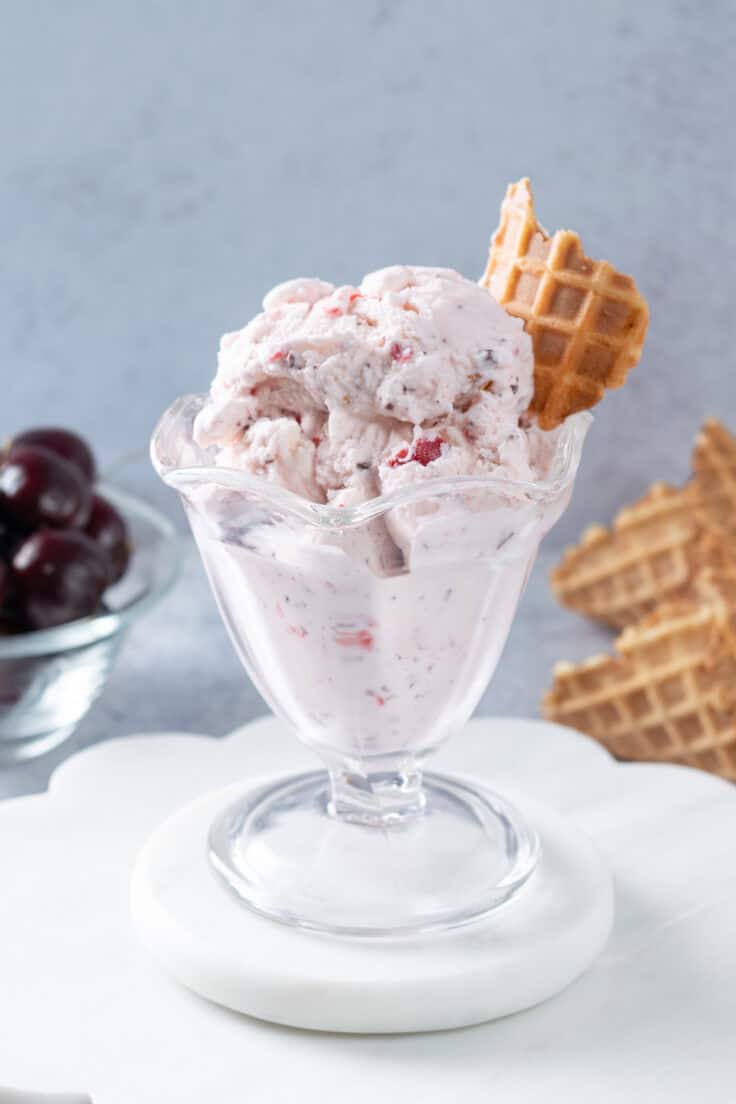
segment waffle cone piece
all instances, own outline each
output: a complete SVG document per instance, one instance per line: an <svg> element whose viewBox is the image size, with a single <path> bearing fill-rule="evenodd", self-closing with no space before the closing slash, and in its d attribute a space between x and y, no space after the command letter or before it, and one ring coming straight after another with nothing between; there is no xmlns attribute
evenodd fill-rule
<svg viewBox="0 0 736 1104"><path fill-rule="evenodd" d="M661 602L688 596L703 570L710 568L728 572L736 566L736 439L718 420L706 420L695 442L692 460L694 477L683 489L656 482L639 501L621 509L610 529L595 525L585 531L579 544L567 549L551 576L551 587L562 605L616 628L625 628L651 611Z"/></svg>
<svg viewBox="0 0 736 1104"><path fill-rule="evenodd" d="M555 667L554 684L543 700L544 717L568 725L596 738L614 755L623 759L671 761L711 771L731 780L736 780L736 574L705 569L690 598L662 604L643 620L625 630L616 643L618 656L597 656L578 665L563 663Z"/></svg>
<svg viewBox="0 0 736 1104"><path fill-rule="evenodd" d="M571 609L616 628L624 628L650 612L661 602L687 596L703 568L709 567L727 570L736 560L736 539L714 524L703 510L700 486L694 481L680 489L656 482L640 500L622 509L610 529L596 525L586 529L579 544L566 550L561 561L550 575L552 589L560 602Z"/></svg>
<svg viewBox="0 0 736 1104"><path fill-rule="evenodd" d="M531 408L543 430L555 428L570 414L592 407L603 397L606 389L620 387L639 360L648 324L648 307L631 277L621 274L605 261L595 261L585 256L578 234L563 229L550 237L537 222L529 179L524 179L508 187L501 209L500 225L492 237L487 267L481 281L509 313L522 319L533 343L535 392Z"/></svg>
<svg viewBox="0 0 736 1104"><path fill-rule="evenodd" d="M695 441L692 458L694 477L700 493L700 508L711 524L736 536L736 439L721 422L711 418L705 421Z"/></svg>

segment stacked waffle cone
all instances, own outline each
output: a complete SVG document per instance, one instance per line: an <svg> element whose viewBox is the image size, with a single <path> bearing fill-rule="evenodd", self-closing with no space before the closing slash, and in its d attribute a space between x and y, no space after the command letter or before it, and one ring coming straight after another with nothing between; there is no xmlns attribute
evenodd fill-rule
<svg viewBox="0 0 736 1104"><path fill-rule="evenodd" d="M706 769L736 781L736 439L718 421L708 420L698 435L693 453L693 477L682 489L655 483L639 501L621 510L610 529L591 527L576 547L567 550L552 576L552 586L563 605L624 631L616 641L617 656L597 656L578 665L557 664L553 685L543 699L544 716L587 732L620 758L673 761Z"/></svg>
<svg viewBox="0 0 736 1104"><path fill-rule="evenodd" d="M726 567L732 560L735 537L708 515L701 486L694 480L683 488L675 488L663 483L655 483L640 500L620 510L610 530L596 525L586 530L579 545L567 549L551 578L553 591L564 606L616 628L625 628L656 608L662 601L682 597L689 592L700 571L706 567Z"/></svg>

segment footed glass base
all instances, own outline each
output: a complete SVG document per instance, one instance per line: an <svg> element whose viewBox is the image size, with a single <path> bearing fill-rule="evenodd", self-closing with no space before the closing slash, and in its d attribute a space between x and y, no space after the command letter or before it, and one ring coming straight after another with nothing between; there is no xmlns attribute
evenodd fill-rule
<svg viewBox="0 0 736 1104"><path fill-rule="evenodd" d="M290 777L249 791L223 811L210 828L209 853L212 866L252 910L279 922L334 934L365 936L389 936L455 927L477 919L507 901L534 872L538 848L537 837L514 807L496 795L443 775L426 773L412 797L374 817L341 806L340 788L326 771Z"/></svg>

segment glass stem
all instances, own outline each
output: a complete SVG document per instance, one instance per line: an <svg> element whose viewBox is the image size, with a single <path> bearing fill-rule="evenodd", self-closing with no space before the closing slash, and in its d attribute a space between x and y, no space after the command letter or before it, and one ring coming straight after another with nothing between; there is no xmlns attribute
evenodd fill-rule
<svg viewBox="0 0 736 1104"><path fill-rule="evenodd" d="M385 769L365 771L360 764L348 766L343 764L329 767L330 793L328 804L328 815L354 823L384 827L408 820L421 814L425 806L426 799L422 784L422 772L413 760L402 759L399 766L388 765Z"/></svg>

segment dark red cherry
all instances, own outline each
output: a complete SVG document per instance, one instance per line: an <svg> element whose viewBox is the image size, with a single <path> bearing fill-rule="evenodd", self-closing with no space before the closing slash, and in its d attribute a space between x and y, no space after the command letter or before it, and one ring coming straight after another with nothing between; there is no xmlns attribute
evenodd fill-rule
<svg viewBox="0 0 736 1104"><path fill-rule="evenodd" d="M23 539L26 534L26 530L18 526L9 515L5 514L0 507L0 559L10 560L13 552L17 546Z"/></svg>
<svg viewBox="0 0 736 1104"><path fill-rule="evenodd" d="M130 540L127 526L122 516L115 507L100 495L93 493L90 517L84 531L95 543L105 556L109 564L108 579L110 584L119 580L126 570L130 557Z"/></svg>
<svg viewBox="0 0 736 1104"><path fill-rule="evenodd" d="M15 444L11 449L6 462L0 469L0 508L18 524L29 528L37 526L84 527L89 517L91 506L91 491L87 481L76 467L43 447Z"/></svg>
<svg viewBox="0 0 736 1104"><path fill-rule="evenodd" d="M43 447L78 468L88 482L94 482L96 475L96 466L92 451L83 438L68 430L57 427L38 427L24 432L13 439L12 445L27 445Z"/></svg>
<svg viewBox="0 0 736 1104"><path fill-rule="evenodd" d="M30 628L41 629L56 626L90 615L96 611L108 579L108 566L104 556L90 537L76 530L40 529L25 540L17 550L12 561L13 578L22 599L26 618Z"/></svg>
<svg viewBox="0 0 736 1104"><path fill-rule="evenodd" d="M0 635L14 634L22 631L26 628L24 611L10 565L0 558ZM0 664L0 681L2 678L2 664Z"/></svg>
<svg viewBox="0 0 736 1104"><path fill-rule="evenodd" d="M4 601L0 606L0 636L17 634L28 630L23 604L14 580L11 578L10 587L6 592ZM3 665L0 663L0 681L2 681ZM12 576L11 568L7 567L8 575Z"/></svg>
<svg viewBox="0 0 736 1104"><path fill-rule="evenodd" d="M0 560L0 610L3 610L11 595L12 589L12 583L10 570L7 564L2 560Z"/></svg>
<svg viewBox="0 0 736 1104"><path fill-rule="evenodd" d="M28 631L28 626L22 616L19 616L14 610L8 611L4 610L0 610L0 637L16 635ZM3 694L4 674L2 665L0 667L0 701L4 701Z"/></svg>

